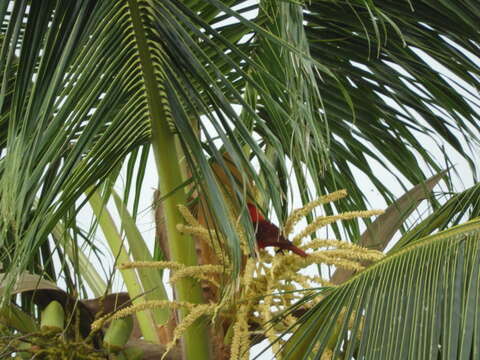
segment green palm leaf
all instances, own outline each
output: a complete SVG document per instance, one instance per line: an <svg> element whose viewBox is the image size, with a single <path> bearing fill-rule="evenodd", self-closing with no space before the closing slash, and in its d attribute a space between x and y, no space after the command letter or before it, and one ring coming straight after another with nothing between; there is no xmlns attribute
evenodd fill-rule
<svg viewBox="0 0 480 360"><path fill-rule="evenodd" d="M373 160L392 174L405 189L422 181L452 162L452 149L469 162L473 174L478 170L473 154L479 142L478 88L479 80L480 6L474 1L313 0L303 3L292 1L180 0L122 1L17 0L0 2L0 259L10 287L22 271L45 272L53 280L58 274L52 262L56 225L63 224L66 233L79 234L78 212L86 202L90 189L113 185L127 159L125 203L134 189L132 218L136 214L150 148L155 156L173 259L191 265L197 263L192 239L176 233L175 224L182 221L175 206L188 200L185 190L202 192L217 223L212 225L223 234L232 264L231 279L238 278L242 263L239 238L232 221L225 216L227 205L209 164L218 163L230 179L232 202L240 207L246 202L246 190L236 182L222 156L226 151L243 177L254 180L261 205L271 206L282 223L288 212L289 204L298 193L303 202L340 188L346 188L350 196L336 205L335 213L367 208L368 193L356 175L359 169L390 204L396 198L372 164ZM466 217L478 216L477 187L458 195L402 239L396 250L384 261L336 290L330 290L314 311L304 318L299 334L310 334L305 343L295 334L289 344L299 344L298 352L307 353L315 340L322 348L352 354L395 355L386 326L399 323L411 326L415 335L401 345L401 355L416 356L432 351L462 357L478 353L476 321L466 315L474 309L477 267L476 233L451 235L441 241L437 234L422 244L413 241L460 220L469 205L473 210ZM418 283L442 285L443 296L433 297L432 286L420 293L410 280L419 275ZM179 283L179 298L190 292L194 302L201 301L200 288ZM418 136L433 138L445 159L435 158ZM359 225L350 222L345 228L350 241L360 238ZM423 312L424 296L430 308L443 304L439 317ZM433 334L414 324L412 318L424 325L446 325ZM406 268L411 272L401 285L392 280ZM447 285L461 291L447 302ZM251 225L243 215L240 221L251 235ZM337 324L329 316L347 311ZM404 318L396 319L394 310L403 311ZM388 344L376 353L380 339ZM400 296L401 286L409 290L406 297ZM443 264L436 262L440 255L449 260ZM347 322L355 310L353 328ZM395 327L396 337L407 334ZM254 250L253 236L249 236L250 250ZM362 330L372 336L357 338ZM397 295L381 303L390 292ZM364 320L360 308L369 310ZM295 173L296 189L290 173ZM461 318L451 317L458 310Z"/></svg>
<svg viewBox="0 0 480 360"><path fill-rule="evenodd" d="M1 142L3 149L0 161L0 197L2 245L8 249L2 260L8 269L13 263L19 271L27 266L32 252L45 242L56 223L63 217L66 224L74 222L81 196L91 186L98 186L106 177L116 173L118 166L128 154L149 141L153 141L158 165L170 161L165 149L174 142L164 140L178 137L194 178L210 200L212 212L218 216L225 214L225 207L207 160L212 156L225 166L213 137L218 135L238 168L245 169L245 175L256 179L259 187L279 210L282 196L274 168L254 140L231 105L232 99L257 119L257 115L245 102L242 95L232 82L232 72L249 81L256 92L272 102L270 91L243 70L239 63L240 58L258 71L266 71L263 64L254 62L234 43L240 40L239 35L262 29L229 9L229 15L236 14L240 20L230 26L213 27L223 16L224 4L214 0L207 2L158 2L150 4L122 1L112 3L52 1L42 4L26 1L9 2L2 11L2 41L0 69L2 75L1 100L1 125L8 128ZM218 222L225 234L239 271L239 250L236 232L228 222ZM246 144L259 159L265 186L241 149ZM165 194L184 182L173 180L172 184L160 184ZM161 182L169 177L172 170L162 170ZM243 189L235 187L238 199L243 199ZM272 35L271 41L281 43L281 39ZM157 144L164 145L161 155ZM147 163L142 156L140 164ZM262 30L267 39L269 32Z"/></svg>
<svg viewBox="0 0 480 360"><path fill-rule="evenodd" d="M418 239L426 236L436 231L443 230L451 226L456 225L469 218L475 218L480 215L479 208L480 183L476 183L475 185L461 192L457 193L452 196L440 207L434 212L403 235L401 239L394 246L391 251L396 251Z"/></svg>
<svg viewBox="0 0 480 360"><path fill-rule="evenodd" d="M2 83L0 89L0 125L7 130L0 140L0 235L1 261L8 274L3 299L8 299L10 286L25 268L37 273L45 266L53 279L55 275L49 245L52 231L61 220L67 228L76 226L78 212L93 189L100 187L106 181L110 187L118 175L121 163L130 154L128 182L132 183L134 166L147 164L145 155L135 160L137 149L150 143L156 158L172 259L190 266L196 264L194 243L189 237L178 233L175 226L182 221L176 206L187 201L183 186L189 182L181 172L179 161L184 158L198 190L203 192L214 215L219 219L224 217L226 206L208 161L213 158L230 174L221 153L227 151L244 176L253 178L266 199L270 199L279 213L284 194L274 168L231 103L243 104L243 109L262 128L268 130L235 84L235 79L240 77L274 108L275 98L269 87L243 69L246 63L257 73L264 72L261 77L286 93L285 85L269 75L265 64L251 60L251 55L236 45L244 34L257 31L274 44L287 42L239 15L223 3L213 0L206 2L161 1L141 2L135 0L108 2L87 1L75 2L61 0L44 3L20 0L7 2L0 12L2 29L0 71ZM225 236L233 265L232 278L237 278L241 267L240 240L232 222L218 221L217 226ZM194 329L189 329L185 337L187 354L199 352L208 358L205 325L202 320ZM188 278L177 282L177 299L202 302L200 287ZM230 26L214 26L223 11L238 20ZM245 145L259 160L262 182L244 151ZM244 203L244 191L230 177L234 191L232 200ZM287 46L298 56L306 56L292 45ZM280 143L272 133L270 142L280 148ZM214 137L222 139L223 150L215 143ZM241 218L247 229L252 228L245 216ZM136 176L139 185L144 172L138 171ZM277 119L286 114L273 112L272 118ZM155 335L151 330L149 339L154 340Z"/></svg>
<svg viewBox="0 0 480 360"><path fill-rule="evenodd" d="M366 176L390 204L394 200L393 194L371 165L374 160L392 174L405 188L423 181L431 175L442 168L441 161L450 164L453 149L469 162L472 169L477 169L473 150L478 144L479 116L477 111L479 96L475 89L479 87L478 45L480 38L477 25L480 20L478 3L470 1L399 1L338 1L318 0L307 3L305 12L306 30L312 56L331 71L349 94L354 110L353 115L342 97L336 90L336 85L332 78L326 77L319 79L319 86L331 133L332 168L322 177L318 191L324 193L340 188L347 188L351 197L340 202L340 209L364 208L367 197L352 169L356 168ZM358 238L361 232L352 224L347 229L352 240ZM444 156L444 160L436 158L431 154L435 145ZM426 150L424 140L435 139L436 145L432 141L431 151Z"/></svg>
<svg viewBox="0 0 480 360"><path fill-rule="evenodd" d="M475 220L420 240L381 261L337 288L323 290L318 295L324 298L300 319L300 326L286 344L283 351L287 359L319 359L324 352L331 351L334 358L402 359L408 358L429 359L468 359L477 357L480 350L478 336L480 329L478 320L479 272L480 257L479 238L480 222Z"/></svg>

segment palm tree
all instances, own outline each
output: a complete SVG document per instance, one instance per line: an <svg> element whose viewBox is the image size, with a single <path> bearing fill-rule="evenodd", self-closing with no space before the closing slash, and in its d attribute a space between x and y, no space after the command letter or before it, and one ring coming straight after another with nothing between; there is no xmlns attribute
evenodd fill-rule
<svg viewBox="0 0 480 360"><path fill-rule="evenodd" d="M0 1L0 237L2 276L2 353L31 355L61 339L72 354L81 349L101 358L110 350L134 359L133 348L151 352L184 359L244 358L253 344L266 337L279 357L295 359L346 358L477 358L480 350L478 211L477 161L479 121L480 4L471 0L353 1L335 0L285 1L197 0L37 1ZM246 212L246 202L254 202L266 213L269 208L287 230L298 216L305 216L314 234L320 225L330 225L338 242L321 243L305 232L304 248L325 247L303 261L290 254L256 256L254 230ZM145 177L156 171L159 180L156 207L157 241L151 254L135 222ZM129 294L113 294L109 276L101 276L86 254L93 253L104 263L97 241L103 233ZM105 339L118 327L128 334L131 323L123 317L134 313L143 342L131 340L136 346L113 348L97 331L109 327ZM375 222L358 220L370 206L367 180L390 207ZM472 187L455 192L455 155L470 164ZM315 281L328 278L316 288L300 289L302 281L295 271L312 263L319 263ZM46 328L51 313L66 312L69 322L56 321L63 333L37 334L39 312ZM428 213L413 224L406 222L421 200L429 201ZM175 271L174 297L169 296L162 277L165 267ZM415 185L400 200L383 178L389 173L405 191ZM91 227L83 225L81 209L91 208L95 219ZM323 205L324 216L318 222L311 211L314 205ZM443 178L448 191L439 195L431 190ZM122 174L126 183L120 196L113 186ZM318 201L292 214L293 201L305 205L320 197ZM149 152L154 153L155 169L148 167ZM134 307L117 309L124 302L132 302ZM64 307L54 308L50 300L58 300ZM175 346L177 337L182 337L182 348ZM395 233L402 235L391 249ZM325 271L336 270L329 279Z"/></svg>

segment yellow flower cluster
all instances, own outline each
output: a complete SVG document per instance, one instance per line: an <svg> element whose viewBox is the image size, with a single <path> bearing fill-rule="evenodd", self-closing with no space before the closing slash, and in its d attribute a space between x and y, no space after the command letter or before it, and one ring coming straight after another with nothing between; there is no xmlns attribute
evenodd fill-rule
<svg viewBox="0 0 480 360"><path fill-rule="evenodd" d="M224 272L225 268L220 265L199 265L197 266L191 266L185 267L178 271L177 271L171 276L170 281L172 283L176 282L179 279L185 277L197 278L198 279L210 281L215 284L219 283L210 275L215 274L220 274Z"/></svg>
<svg viewBox="0 0 480 360"><path fill-rule="evenodd" d="M242 301L239 306L233 326L233 335L230 354L230 359L243 359L248 360L249 338L249 314L251 313L251 309L255 301L255 299L250 296L252 290L251 286L254 281L254 273L256 269L256 263L253 258L249 258L246 264L243 278L241 280L242 285L239 296Z"/></svg>
<svg viewBox="0 0 480 360"><path fill-rule="evenodd" d="M134 314L138 312L152 309L157 308L164 308L166 307L174 310L180 308L186 308L191 310L195 308L198 304L180 301L158 300L151 300L142 302L132 305L126 307L111 314L107 314L95 320L91 325L92 331L98 331L106 322L110 322L114 320L123 318Z"/></svg>
<svg viewBox="0 0 480 360"><path fill-rule="evenodd" d="M184 308L189 310L189 312L176 327L173 334L173 338L166 346L162 359L165 358L169 351L173 349L177 341L188 328L190 326L198 319L202 316L214 314L217 304L195 304L187 302L163 300L151 300L132 305L122 309L112 314L108 314L94 321L91 326L92 331L98 331L105 323L132 315L138 312L158 308L163 308L167 307L173 310L180 308Z"/></svg>
<svg viewBox="0 0 480 360"><path fill-rule="evenodd" d="M207 243L214 251L217 259L222 259L225 261L229 260L224 257L222 251L218 244L211 240L217 235L215 231L211 229L207 229L200 224L190 212L188 208L182 205L179 205L178 208L180 212L186 221L190 225L177 224L177 229L179 232L191 235Z"/></svg>
<svg viewBox="0 0 480 360"><path fill-rule="evenodd" d="M246 236L238 221L236 223L239 236L242 242L241 248L244 253L244 264L241 278L233 284L229 283L230 279L229 273L230 261L218 244L212 246L217 257L219 265L210 264L194 266L186 266L178 263L166 261L158 262L141 262L122 264L121 269L143 267L167 268L172 270L171 283L184 277L208 281L208 286L219 288L221 282L223 289L222 296L217 303L205 304L194 304L171 301L147 301L119 311L96 321L93 325L98 328L106 321L152 307L159 306L175 309L179 307L187 308L189 313L175 329L173 341L166 346L169 351L183 333L195 320L204 315L212 316L213 321L222 321L227 324L232 334L230 345L230 360L248 359L251 338L257 329L262 329L261 333L269 339L275 353L280 350L285 341L276 339L285 331L295 326L297 318L291 314L281 319L277 319L277 315L290 308L308 293L314 293L316 288L323 286L331 286L330 282L321 276L326 270L344 268L359 271L365 267L365 262L374 262L384 257L382 253L342 241L327 239L313 239L301 246L309 255L304 258L292 253L278 254L274 256L262 250L257 258L249 256ZM317 217L293 239L298 244L313 232L336 221L379 215L382 211L356 211L330 216ZM288 235L301 218L311 213L314 207L346 197L346 191L342 190L322 197L292 212L285 225L284 232ZM212 245L212 230L202 227L186 207L180 206L179 208L188 225L178 224L177 229L182 232L192 234ZM313 264L318 264L318 275L304 274L301 270ZM318 296L301 308L303 312L320 300ZM235 218L232 209L232 214L227 214L231 219Z"/></svg>
<svg viewBox="0 0 480 360"><path fill-rule="evenodd" d="M347 196L347 192L343 189L321 197L320 198L309 203L303 207L298 209L294 210L287 219L284 226L284 230L285 235L289 235L293 231L293 227L302 219L306 216L311 213L312 210L320 205L332 202Z"/></svg>
<svg viewBox="0 0 480 360"><path fill-rule="evenodd" d="M176 262L170 261L138 261L134 262L130 262L121 264L118 267L119 270L138 268L153 268L164 269L177 270L185 268L186 266L182 264Z"/></svg>
<svg viewBox="0 0 480 360"><path fill-rule="evenodd" d="M370 217L383 214L384 210L370 210L368 211L356 211L343 213L338 215L326 216L322 216L318 217L302 231L294 237L292 242L297 245L300 241L302 239L323 227L333 223L339 220L350 220L356 218L363 218Z"/></svg>
<svg viewBox="0 0 480 360"><path fill-rule="evenodd" d="M195 278L201 280L206 280L218 285L218 282L210 275L215 274L222 274L225 270L224 266L207 264L209 265L186 266L183 264L171 261L139 261L135 262L131 262L122 264L118 266L119 270L138 268L150 268L169 269L173 271L170 281L172 284L181 278L188 277Z"/></svg>
<svg viewBox="0 0 480 360"><path fill-rule="evenodd" d="M191 308L189 314L183 318L181 322L174 328L173 338L166 346L165 352L162 357L162 360L164 359L170 350L172 350L176 343L181 337L186 330L198 319L203 316L207 315L211 315L214 313L217 306L216 304L195 304L195 306Z"/></svg>

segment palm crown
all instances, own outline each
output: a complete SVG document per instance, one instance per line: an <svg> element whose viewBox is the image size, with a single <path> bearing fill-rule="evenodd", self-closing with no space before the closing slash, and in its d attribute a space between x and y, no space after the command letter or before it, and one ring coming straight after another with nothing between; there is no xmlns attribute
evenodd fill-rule
<svg viewBox="0 0 480 360"><path fill-rule="evenodd" d="M301 213L311 225L316 220L307 203L345 188L348 194L331 201L322 200L325 222L346 245L362 245L342 252L342 261L357 251L349 269L328 262L333 280L275 314L266 309L264 320L272 323L292 314L296 322L276 326L275 335L290 334L291 338L275 350L293 359L327 356L350 358L474 358L479 351L478 292L478 186L476 182L479 120L479 3L467 0L359 1L225 1L215 0L27 1L16 0L0 2L0 231L3 306L11 306L12 294L21 292L18 280L29 272L54 282L65 279L68 296L99 296L111 290L81 249L84 245L97 254L98 224L117 262L167 260L178 265L176 271L211 265L227 269L220 278L216 300L229 299L249 273L258 281L262 274L246 256L255 254L254 230L244 208L252 196L287 228L293 198L308 207ZM136 313L144 340L163 344L160 334L166 328L176 310L179 320L192 319L183 333L184 358L208 359L207 319L215 319L216 310L191 306L205 303L205 288L190 273L175 281L175 304L168 296L162 281L162 270L124 269L121 274L133 304L164 300L163 306ZM146 171L156 172L159 180L159 235L151 254L135 224ZM355 221L359 212L369 208L369 190L362 185L367 180L390 207L375 223ZM457 193L452 184L456 172L453 153L470 166L472 187ZM6 321L8 326L25 333L35 328L37 313L28 294L18 300L31 328ZM419 202L428 198L432 211L409 229L402 226ZM389 172L405 190L418 185L399 200L383 178ZM88 206L96 216L92 228L83 227L78 211ZM229 323L243 341L250 339L251 323ZM442 177L446 181L447 202L430 192ZM120 197L113 188L124 167L126 187ZM211 240L203 252L214 254L208 262L200 250L199 233ZM384 250L399 230L400 238L384 258L374 251ZM197 206L197 213L182 216L177 205ZM115 222L106 203L112 198L119 214ZM187 219L200 233L176 228ZM156 170L146 169L150 151L155 159ZM374 259L379 261L353 278L351 274L365 268ZM249 349L236 344L240 357ZM255 292L247 287L244 300ZM121 228L130 245L124 245ZM363 263L358 254L369 254ZM424 144L432 138L432 150ZM272 332L265 335L275 344ZM241 310L253 314L252 307Z"/></svg>

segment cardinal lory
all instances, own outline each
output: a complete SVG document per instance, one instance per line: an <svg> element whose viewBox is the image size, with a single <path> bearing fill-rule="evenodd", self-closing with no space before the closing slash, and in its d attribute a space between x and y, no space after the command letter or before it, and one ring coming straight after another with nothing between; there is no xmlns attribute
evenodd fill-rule
<svg viewBox="0 0 480 360"><path fill-rule="evenodd" d="M277 247L282 250L290 250L299 256L306 257L307 255L304 251L295 246L281 234L279 228L263 217L255 205L248 203L249 214L255 230L256 240L259 248L264 248L270 246Z"/></svg>

